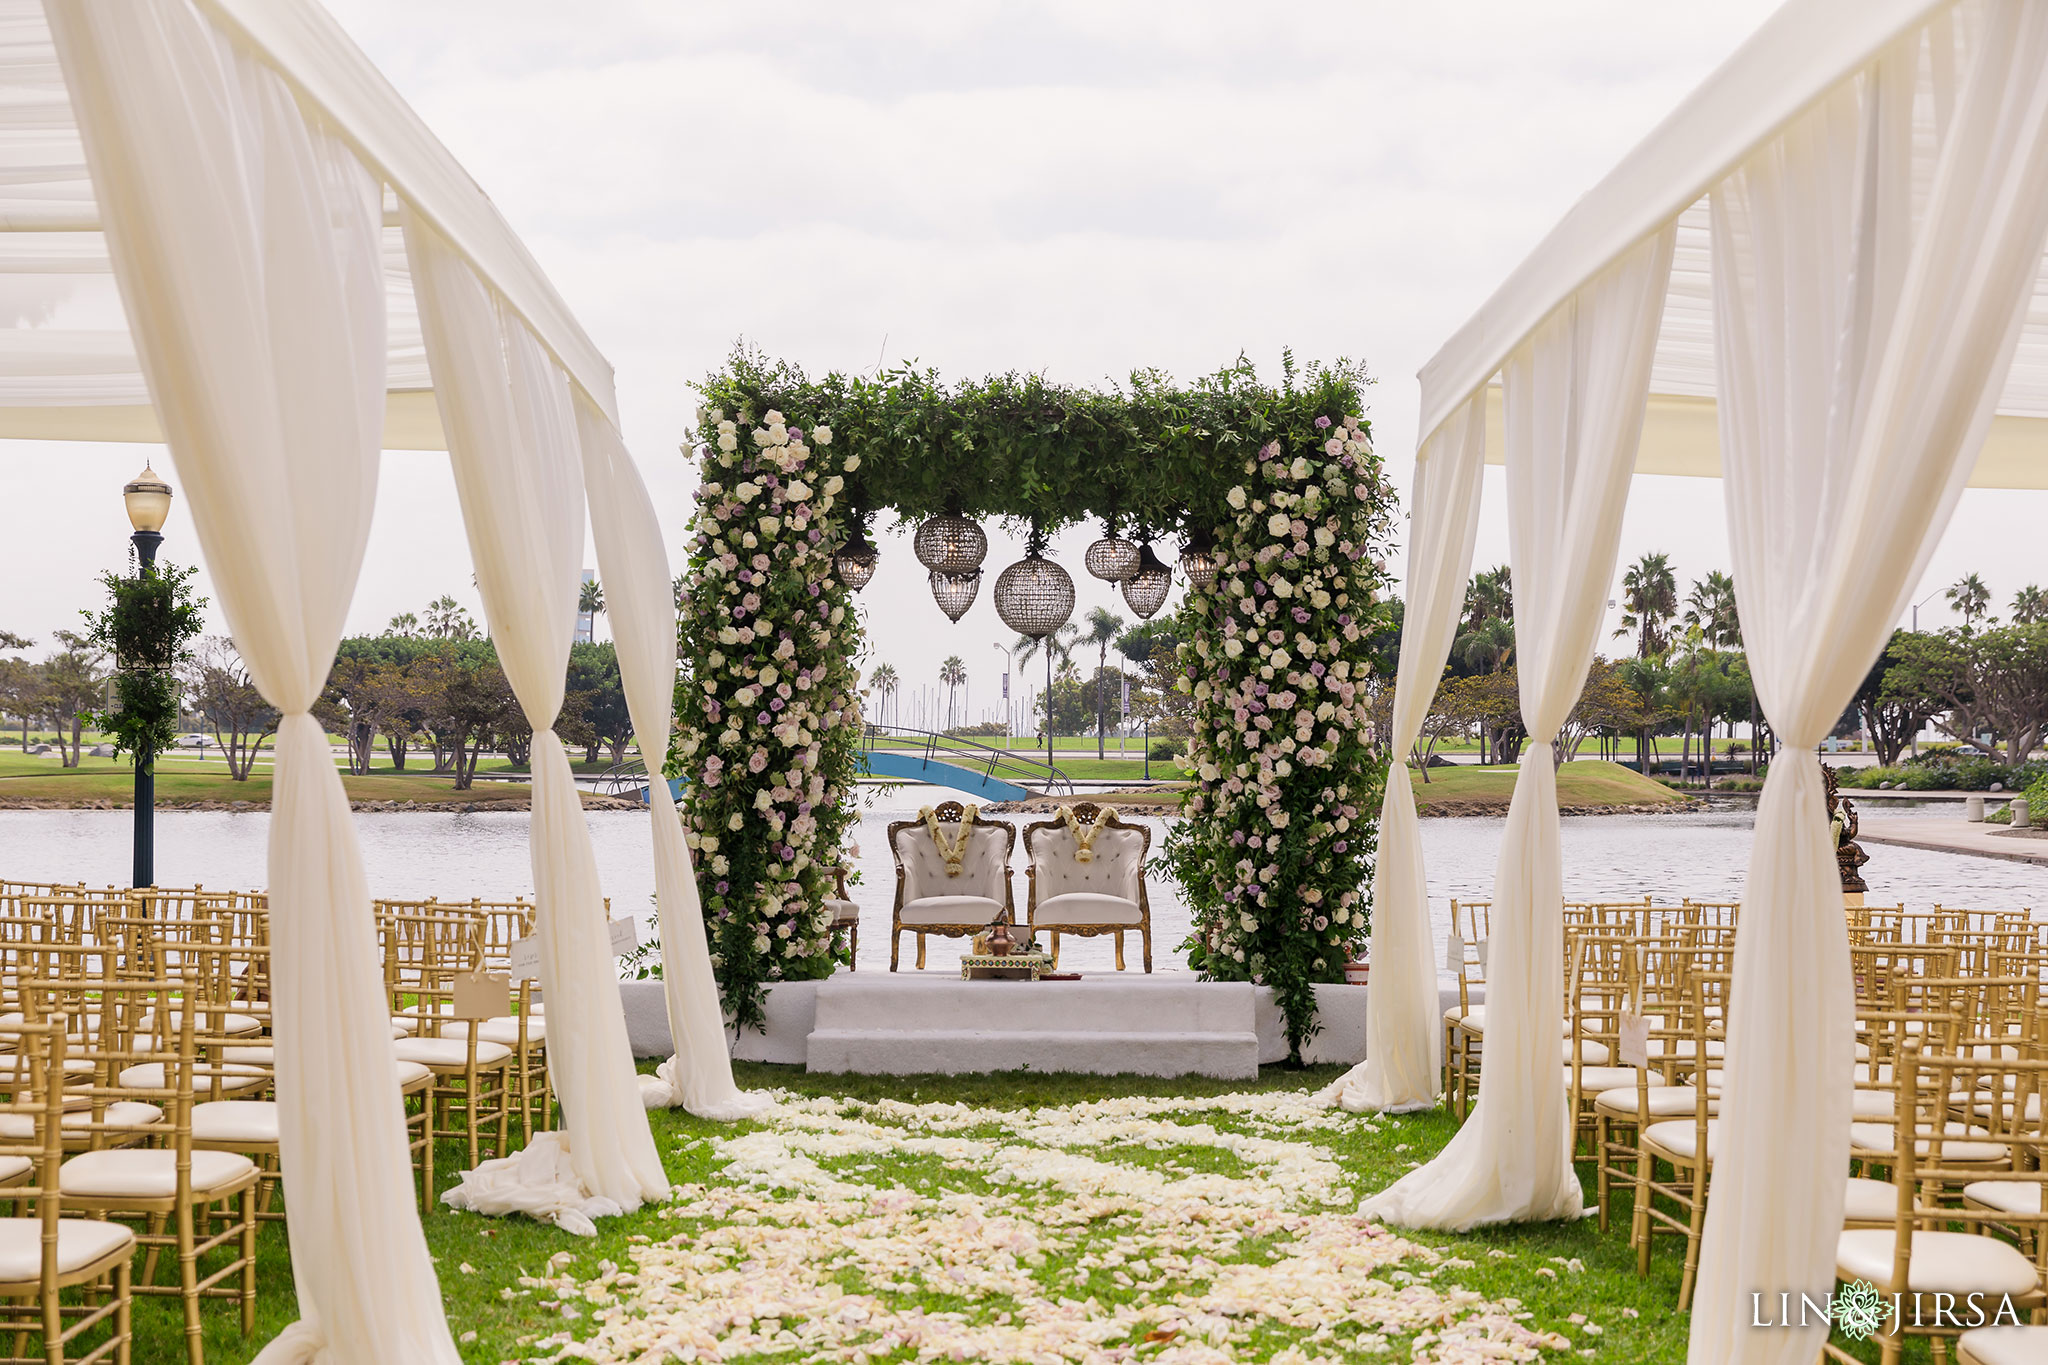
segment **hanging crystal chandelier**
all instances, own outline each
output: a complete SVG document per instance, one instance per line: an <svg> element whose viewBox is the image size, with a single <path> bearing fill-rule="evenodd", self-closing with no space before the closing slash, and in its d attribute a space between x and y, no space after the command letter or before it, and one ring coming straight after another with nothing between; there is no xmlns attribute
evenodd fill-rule
<svg viewBox="0 0 2048 1365"><path fill-rule="evenodd" d="M1214 547L1209 533L1197 530L1191 532L1179 560L1183 573L1192 587L1206 591L1215 583L1220 569L1221 555Z"/></svg>
<svg viewBox="0 0 2048 1365"><path fill-rule="evenodd" d="M933 570L930 574L930 587L935 600L951 621L957 623L977 599L982 572L977 568L968 572L956 574Z"/></svg>
<svg viewBox="0 0 2048 1365"><path fill-rule="evenodd" d="M1075 586L1067 570L1036 552L1004 569L995 586L994 599L999 616L1007 626L1026 637L1037 639L1051 635L1069 620L1075 603Z"/></svg>
<svg viewBox="0 0 2048 1365"><path fill-rule="evenodd" d="M835 570L841 581L854 591L860 591L872 580L878 565L878 551L867 539L862 528L857 525L851 536L840 549L835 557Z"/></svg>
<svg viewBox="0 0 2048 1365"><path fill-rule="evenodd" d="M982 528L971 519L954 512L947 512L928 519L917 528L914 540L914 552L920 563L933 572L959 576L978 571L987 551L987 537Z"/></svg>
<svg viewBox="0 0 2048 1365"><path fill-rule="evenodd" d="M1140 568L1121 584L1122 594L1130 608L1142 619L1150 619L1164 604L1170 591L1172 578L1170 569L1158 559L1148 542L1140 548Z"/></svg>
<svg viewBox="0 0 2048 1365"><path fill-rule="evenodd" d="M1138 546L1117 535L1112 526L1105 526L1105 534L1087 548L1084 557L1084 565L1091 575L1106 582L1120 583L1138 570L1140 560Z"/></svg>

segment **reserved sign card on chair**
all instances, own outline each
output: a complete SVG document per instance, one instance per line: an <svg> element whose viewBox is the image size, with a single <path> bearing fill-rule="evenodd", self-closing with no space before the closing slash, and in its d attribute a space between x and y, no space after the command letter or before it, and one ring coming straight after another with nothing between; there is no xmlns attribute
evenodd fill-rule
<svg viewBox="0 0 2048 1365"><path fill-rule="evenodd" d="M509 960L512 979L527 980L538 976L540 963L538 936L529 936L512 941L509 950ZM633 919L627 917L609 921L608 928L611 950L615 956L631 953L638 947L637 926Z"/></svg>

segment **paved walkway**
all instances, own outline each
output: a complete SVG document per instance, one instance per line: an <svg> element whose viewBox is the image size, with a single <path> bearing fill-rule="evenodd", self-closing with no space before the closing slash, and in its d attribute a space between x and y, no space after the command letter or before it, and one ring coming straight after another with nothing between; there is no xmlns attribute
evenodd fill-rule
<svg viewBox="0 0 2048 1365"><path fill-rule="evenodd" d="M1956 820L1877 818L1865 816L1860 822L1859 842L1946 851L2027 863L2048 864L2048 830L2008 831L2000 826Z"/></svg>

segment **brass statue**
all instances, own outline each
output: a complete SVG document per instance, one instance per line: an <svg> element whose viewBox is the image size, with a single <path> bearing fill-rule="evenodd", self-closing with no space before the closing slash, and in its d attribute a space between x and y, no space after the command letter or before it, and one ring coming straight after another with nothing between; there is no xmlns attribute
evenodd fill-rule
<svg viewBox="0 0 2048 1365"><path fill-rule="evenodd" d="M1845 893L1862 894L1868 889L1858 870L1868 860L1868 856L1855 841L1859 828L1859 822L1853 803L1839 794L1838 775L1834 766L1822 763L1830 822L1842 887Z"/></svg>

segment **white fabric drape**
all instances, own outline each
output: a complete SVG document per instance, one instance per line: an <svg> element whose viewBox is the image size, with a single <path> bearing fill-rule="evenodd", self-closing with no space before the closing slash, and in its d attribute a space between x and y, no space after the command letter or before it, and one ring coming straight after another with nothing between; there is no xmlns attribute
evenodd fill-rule
<svg viewBox="0 0 2048 1365"><path fill-rule="evenodd" d="M1853 1005L1842 899L1814 748L1841 712L1898 620L1966 481L2009 366L2048 227L2048 8L2019 0L1959 11L1972 20L1965 79L1951 110L1936 110L1942 153L1916 229L1910 172L1914 89L1923 46L1918 30L1887 51L1858 85L1839 90L1744 165L1713 193L1713 263L1725 489L1743 635L1763 710L1784 742L1760 803L1736 956L1718 1153L1690 1341L1692 1361L1807 1362L1827 1328L1751 1330L1751 1292L1830 1293L1850 1123ZM1930 61L1947 62L1953 32L1946 13L1927 30Z"/></svg>
<svg viewBox="0 0 2048 1365"><path fill-rule="evenodd" d="M1485 395L1471 399L1428 438L1418 454L1409 541L1409 583L1389 741L1391 764L1381 817L1374 881L1366 1058L1324 1092L1325 1101L1355 1112L1404 1112L1432 1107L1439 1096L1442 1028L1419 823L1406 758L1418 740L1460 621L1476 538L1485 448Z"/></svg>
<svg viewBox="0 0 2048 1365"><path fill-rule="evenodd" d="M1674 231L1669 226L1630 251L1547 320L1504 365L1510 561L1515 593L1515 634L1522 714L1528 736L1504 834L1492 905L1485 1050L1480 1092L1473 1114L1438 1157L1363 1204L1361 1211L1396 1224L1463 1230L1481 1223L1576 1217L1584 1200L1571 1160L1571 1123L1557 1053L1562 1000L1562 864L1552 742L1580 692L1602 625L1673 249Z"/></svg>
<svg viewBox="0 0 2048 1365"><path fill-rule="evenodd" d="M648 1107L680 1106L701 1117L731 1121L757 1114L773 1101L765 1094L740 1091L734 1082L691 858L663 769L671 728L676 649L676 619L666 556L656 515L644 484L615 427L587 401L577 401L576 414L591 521L624 688L648 774L658 918L662 944L664 993L675 1052L653 1077L641 1077L642 1097Z"/></svg>
<svg viewBox="0 0 2048 1365"><path fill-rule="evenodd" d="M51 0L47 14L82 132L126 313L223 611L258 689L285 715L277 735L269 861L276 1077L283 1173L295 1230L291 1248L301 1319L263 1350L263 1362L457 1362L411 1194L411 1167L393 1066L370 899L343 789L321 727L308 714L328 674L360 566L374 505L384 401L385 307L380 256L381 188L330 131L307 124L283 79L227 42L186 0Z"/></svg>
<svg viewBox="0 0 2048 1365"><path fill-rule="evenodd" d="M421 320L478 583L501 664L534 733L531 841L541 982L548 1010L547 1064L562 1105L567 1135L545 1135L549 1144L564 1142L587 1197L628 1211L668 1190L641 1102L623 1017L595 858L567 757L552 728L562 703L580 576L584 505L576 424L568 378L520 319L429 224L408 213L405 232ZM521 1184L519 1163L501 1158L470 1174L448 1202L492 1212L517 1210L547 1217L559 1210L558 1181L536 1190Z"/></svg>

